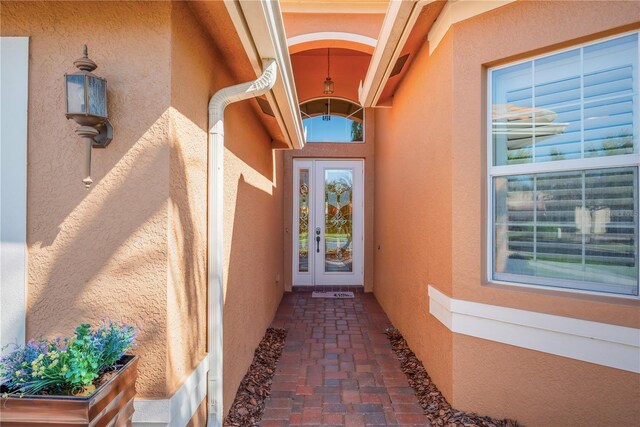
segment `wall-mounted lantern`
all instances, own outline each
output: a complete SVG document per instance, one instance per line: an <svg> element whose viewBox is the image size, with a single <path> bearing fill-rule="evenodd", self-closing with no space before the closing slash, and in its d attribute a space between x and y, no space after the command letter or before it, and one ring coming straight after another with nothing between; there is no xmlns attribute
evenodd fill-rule
<svg viewBox="0 0 640 427"><path fill-rule="evenodd" d="M113 137L113 130L107 115L107 80L96 76L91 72L97 68L97 63L88 58L87 46L84 45L83 57L76 60L74 64L80 71L70 74L65 74L66 90L66 118L75 120L80 126L75 132L83 139L86 144L85 177L82 181L88 189L92 183L91 174L91 148L104 148L110 143Z"/></svg>

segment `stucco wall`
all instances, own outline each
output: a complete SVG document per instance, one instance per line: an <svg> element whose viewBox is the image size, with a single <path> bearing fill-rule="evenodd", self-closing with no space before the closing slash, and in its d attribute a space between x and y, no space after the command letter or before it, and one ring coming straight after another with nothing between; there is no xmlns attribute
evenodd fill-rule
<svg viewBox="0 0 640 427"><path fill-rule="evenodd" d="M283 293L283 246L282 229L283 217L282 152L271 149L270 138L253 114L249 104L245 102L227 107L225 146L225 285L224 308L224 407L225 413L230 407L240 382L251 362L254 351L272 320Z"/></svg>
<svg viewBox="0 0 640 427"><path fill-rule="evenodd" d="M394 323L398 325L441 389L455 406L496 416L511 416L528 425L631 425L640 418L640 377L636 374L459 335L453 336L428 313L426 284L432 284L445 293L456 298L632 327L640 326L640 312L637 301L548 290L543 291L487 284L485 278L485 186L486 179L485 94L486 66L510 59L540 53L639 25L640 5L636 2L517 2L454 25L429 59L424 46L395 96L391 110L377 110L376 115L377 132L376 239L382 246L376 257L376 295ZM406 195L394 193L398 185L414 183ZM400 213L385 212L385 206L402 205ZM401 231L396 223L411 224L411 232ZM448 64L438 59L446 55L451 57Z"/></svg>
<svg viewBox="0 0 640 427"><path fill-rule="evenodd" d="M485 188L486 142L484 118L486 69L482 66L513 57L529 56L547 51L601 37L598 33L609 34L612 29L630 24L640 27L640 3L623 1L608 4L597 2L525 2L511 4L455 25L450 32L454 42L453 141L453 221L454 237L453 248L456 258L453 268L453 296L457 298L635 327L640 327L640 312L637 304L624 299L600 297L584 297L574 293L547 291L538 292L527 289L510 287L484 286L484 240L482 233L486 214L484 210ZM512 37L516 33L533 35L529 37ZM541 32L540 21L544 24Z"/></svg>
<svg viewBox="0 0 640 427"><path fill-rule="evenodd" d="M453 296L457 298L633 327L640 327L640 308L637 301L603 297L590 297L555 291L532 291L524 288L502 287L485 284L483 227L485 217L484 196L486 139L484 135L485 75L483 64L491 64L509 58L548 51L561 46L582 42L611 33L613 29L629 25L640 27L640 2L517 2L455 25L451 32L454 44L453 91L453 145L452 219L454 260L452 273ZM495 394L517 396L526 390L525 399L512 399L508 410L527 425L565 425L583 419L594 425L630 425L640 419L640 376L595 365L521 350L510 353L511 348L494 343L481 345L473 340L456 336L454 340L454 402L464 408L481 408L492 415L507 412ZM485 347L494 347L492 363L479 364L478 359L486 355ZM476 366L476 375L468 375L471 366ZM477 381L487 380L481 387Z"/></svg>
<svg viewBox="0 0 640 427"><path fill-rule="evenodd" d="M146 397L160 397L166 395L166 304L168 196L170 69L158 65L170 62L170 5L166 3L145 4L132 2L100 3L101 14L95 13L96 4L64 2L2 2L1 35L30 35L28 174L28 282L27 337L69 334L81 322L97 323L105 317L141 324L140 345L136 352L141 356L138 393ZM88 44L90 57L99 65L96 73L108 79L109 113L115 129L115 139L107 149L93 152L93 185L88 192L82 184L85 147L75 134L76 123L65 119L64 72L74 72L73 61L81 56L83 43Z"/></svg>
<svg viewBox="0 0 640 427"><path fill-rule="evenodd" d="M376 125L375 278L374 293L392 322L403 334L445 396L451 399L452 338L450 332L434 318L428 315L426 283L436 283L443 292L450 293L452 260L451 243L451 137L452 130L451 103L452 83L451 79L452 49L451 39L446 36L437 52L430 58L427 44L421 49L395 95L393 107L376 109Z"/></svg>
<svg viewBox="0 0 640 427"><path fill-rule="evenodd" d="M210 96L221 87L239 83L207 31L203 31L186 3L171 2L3 2L0 9L1 35L30 35L28 239L28 336L69 334L77 324L111 317L142 326L137 354L141 355L138 398L164 398L173 394L206 353L206 216L207 106ZM249 101L229 107L226 114L225 193L225 411L229 406L256 347L272 319L283 292L282 183L282 153L271 150L271 139ZM77 126L64 118L64 72L74 72L73 61L81 56L83 43L89 44L89 54L99 65L96 73L108 79L110 117L115 129L115 139L106 150L94 151L93 186L86 192L82 183L84 148L74 132ZM221 2L215 25L232 29ZM240 67L248 64L238 51L237 60Z"/></svg>
<svg viewBox="0 0 640 427"><path fill-rule="evenodd" d="M175 392L184 380L202 360L207 352L207 159L208 133L208 101L222 73L212 52L216 49L184 3L175 1L172 5L171 24L171 81L169 191L168 228L167 321L167 380L170 393Z"/></svg>

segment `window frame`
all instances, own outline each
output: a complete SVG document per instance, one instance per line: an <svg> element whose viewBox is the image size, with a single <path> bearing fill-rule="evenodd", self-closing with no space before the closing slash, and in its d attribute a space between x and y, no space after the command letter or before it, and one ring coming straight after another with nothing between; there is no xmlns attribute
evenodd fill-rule
<svg viewBox="0 0 640 427"><path fill-rule="evenodd" d="M358 106L362 111L363 116L362 121L362 141L325 141L307 140L306 143L319 144L366 144L366 117L367 113L365 108L357 102L347 98L342 97L328 96L322 97L316 97L308 99L304 101L299 104L300 106L309 102L326 99L345 101ZM304 127L304 120L307 118L313 118L319 116L311 116L303 117L307 114L302 114L303 129ZM342 116L336 115L334 117L341 117L346 118Z"/></svg>
<svg viewBox="0 0 640 427"><path fill-rule="evenodd" d="M614 293L604 290L595 290L572 288L571 285L586 284L600 285L601 289L607 285L601 283L578 280L539 278L550 283L545 284L522 282L527 276L514 274L514 282L495 278L496 273L494 268L495 254L494 240L495 236L494 201L495 203L494 178L521 175L532 175L555 172L586 171L596 169L608 169L628 167L636 168L635 208L636 240L636 270L640 269L640 225L639 221L640 209L640 142L634 154L627 154L541 162L522 163L510 165L494 165L493 124L492 118L493 94L493 72L544 58L634 34L638 36L638 54L634 87L640 86L640 30L633 30L580 43L564 48L551 50L544 53L486 68L486 80L486 160L486 210L487 214L486 227L486 278L489 284L495 284L527 288L629 299L640 300L640 271L638 272L636 289L637 295ZM636 142L640 135L640 95L635 94L633 115L635 119L633 131ZM556 286L561 282L566 286Z"/></svg>

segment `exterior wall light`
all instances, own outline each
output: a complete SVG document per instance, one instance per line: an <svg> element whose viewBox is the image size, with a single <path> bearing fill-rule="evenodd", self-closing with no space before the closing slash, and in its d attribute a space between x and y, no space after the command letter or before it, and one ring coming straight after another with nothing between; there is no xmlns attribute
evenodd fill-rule
<svg viewBox="0 0 640 427"><path fill-rule="evenodd" d="M66 117L73 120L81 126L76 131L86 144L85 177L82 181L88 190L92 183L91 174L91 148L104 148L110 143L113 137L113 130L107 116L107 101L106 80L91 73L98 67L96 63L88 57L87 45L84 45L83 56L73 63L80 71L70 74L65 74L66 90Z"/></svg>

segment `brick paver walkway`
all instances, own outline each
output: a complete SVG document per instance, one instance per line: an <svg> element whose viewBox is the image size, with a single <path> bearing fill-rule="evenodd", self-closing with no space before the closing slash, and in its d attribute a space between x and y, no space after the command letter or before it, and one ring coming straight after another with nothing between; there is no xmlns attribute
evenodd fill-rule
<svg viewBox="0 0 640 427"><path fill-rule="evenodd" d="M273 323L273 327L286 328L288 332L283 353L277 367L270 396L267 400L261 426L329 425L342 426L388 425L397 426L416 425L429 426L428 422L419 405L413 390L409 386L384 332L390 322L372 294L357 294L355 299L327 299L311 298L311 293L296 292L285 294Z"/></svg>

